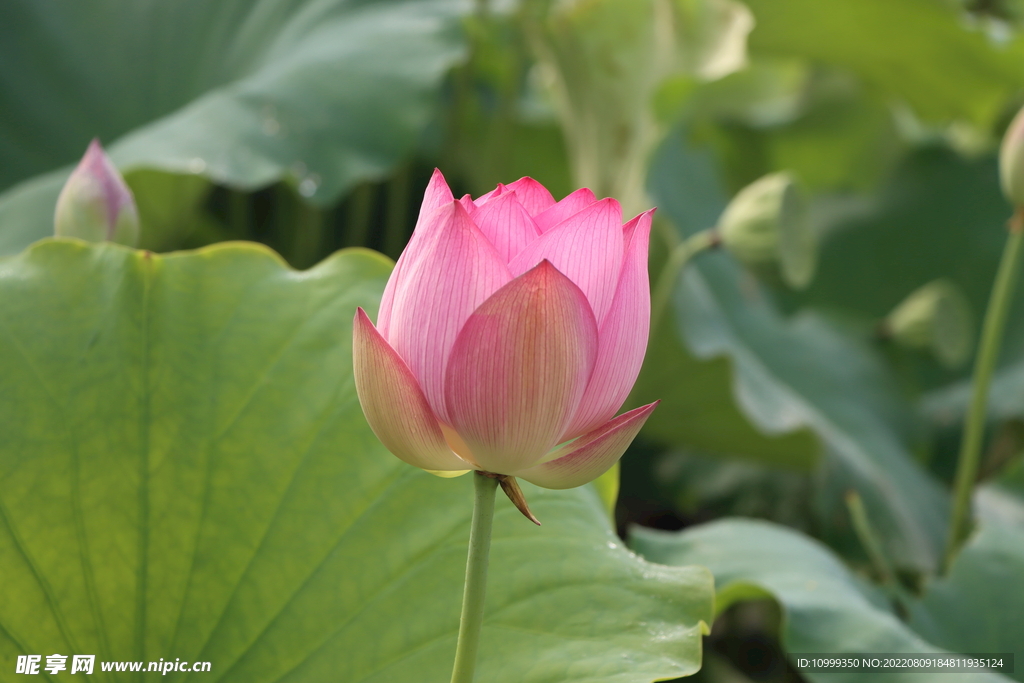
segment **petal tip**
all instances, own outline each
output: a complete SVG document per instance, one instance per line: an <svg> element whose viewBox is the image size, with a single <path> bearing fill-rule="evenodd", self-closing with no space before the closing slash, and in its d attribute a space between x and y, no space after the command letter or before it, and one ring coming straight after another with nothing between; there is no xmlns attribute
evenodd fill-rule
<svg viewBox="0 0 1024 683"><path fill-rule="evenodd" d="M627 222L627 224L635 224L644 223L649 224L652 220L654 215L657 210L657 207L653 207L638 214Z"/></svg>
<svg viewBox="0 0 1024 683"><path fill-rule="evenodd" d="M660 401L656 401L620 415L588 433L552 452L540 464L526 470L516 472L515 475L541 487L555 489L573 488L592 481L609 469L619 460Z"/></svg>
<svg viewBox="0 0 1024 683"><path fill-rule="evenodd" d="M353 320L354 332L358 331L365 332L371 329L383 337L383 333L373 321L363 307L357 307Z"/></svg>
<svg viewBox="0 0 1024 683"><path fill-rule="evenodd" d="M448 187L446 180L443 174L436 166L431 175L430 184L438 183Z"/></svg>
<svg viewBox="0 0 1024 683"><path fill-rule="evenodd" d="M423 198L420 207L416 230L420 230L420 223L424 221L436 210L454 199L451 191L443 175L439 169L435 168L430 180L425 188Z"/></svg>
<svg viewBox="0 0 1024 683"><path fill-rule="evenodd" d="M548 259L546 258L541 260L538 264L519 277L529 278L535 278L547 280L552 279L563 279L572 285L575 290L579 290L579 286ZM587 300L581 289L579 293L583 301Z"/></svg>
<svg viewBox="0 0 1024 683"><path fill-rule="evenodd" d="M454 200L446 205L442 205L441 209L450 208L454 215L464 216L469 220L470 216L469 211L462 201L458 200Z"/></svg>

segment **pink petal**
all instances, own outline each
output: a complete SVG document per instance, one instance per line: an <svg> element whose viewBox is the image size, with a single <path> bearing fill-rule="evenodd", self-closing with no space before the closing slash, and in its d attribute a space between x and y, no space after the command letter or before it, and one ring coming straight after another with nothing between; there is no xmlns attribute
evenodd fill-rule
<svg viewBox="0 0 1024 683"><path fill-rule="evenodd" d="M477 209L476 205L469 194L465 194L463 197L458 200L463 206L467 211L471 217L476 213Z"/></svg>
<svg viewBox="0 0 1024 683"><path fill-rule="evenodd" d="M517 192L507 191L498 198L492 200L472 214L473 221L490 241L507 264L528 245L539 237L540 233L529 214L519 201Z"/></svg>
<svg viewBox="0 0 1024 683"><path fill-rule="evenodd" d="M611 304L618 281L623 258L624 242L619 202L609 198L594 203L582 211L577 213L531 243L508 266L514 277L520 275L546 258L584 292L600 325Z"/></svg>
<svg viewBox="0 0 1024 683"><path fill-rule="evenodd" d="M380 333L387 339L389 333L395 290L405 268L405 263L416 258L423 248L427 231L425 227L430 216L442 206L451 202L454 198L441 172L435 168L424 194L415 228L412 237L400 256L386 285L379 309L377 322Z"/></svg>
<svg viewBox="0 0 1024 683"><path fill-rule="evenodd" d="M440 471L464 471L472 467L457 457L447 445L439 425L412 373L406 364L375 328L362 308L357 309L353 329L353 349L354 379L359 400L368 424L386 448L403 461L422 469Z"/></svg>
<svg viewBox="0 0 1024 683"><path fill-rule="evenodd" d="M488 240L476 227L461 203L455 201L432 214L439 227L429 229L436 235L428 240L415 261L410 261L396 290L388 341L410 367L438 419L447 421L444 403L444 376L447 359L457 336L471 313L493 293L512 279L507 267Z"/></svg>
<svg viewBox="0 0 1024 683"><path fill-rule="evenodd" d="M555 200L547 189L540 183L529 177L524 177L506 186L506 190L516 192L520 202L532 217L555 205Z"/></svg>
<svg viewBox="0 0 1024 683"><path fill-rule="evenodd" d="M499 183L495 189L479 197L475 200L475 204L479 207L482 206L492 199L496 199L506 192L506 186L500 183Z"/></svg>
<svg viewBox="0 0 1024 683"><path fill-rule="evenodd" d="M627 246L617 288L609 311L600 327L598 355L594 371L582 401L563 439L568 439L587 432L610 419L619 409L631 390L641 369L647 346L650 322L650 293L648 271L648 249L653 209L636 217L624 226L623 230Z"/></svg>
<svg viewBox="0 0 1024 683"><path fill-rule="evenodd" d="M558 224L594 203L596 199L592 191L586 188L581 188L568 195L556 204L533 216L542 233L546 232Z"/></svg>
<svg viewBox="0 0 1024 683"><path fill-rule="evenodd" d="M592 481L605 472L622 456L659 402L655 402L623 414L552 453L551 459L528 469L513 474L543 488L562 489L577 487Z"/></svg>
<svg viewBox="0 0 1024 683"><path fill-rule="evenodd" d="M417 228L429 214L453 201L454 197L442 174L439 169L435 168L424 194L417 220Z"/></svg>
<svg viewBox="0 0 1024 683"><path fill-rule="evenodd" d="M469 318L452 349L446 376L445 395L450 421L482 469L503 474L531 466L557 443L577 406L590 376L597 351L597 326L582 291L549 262L545 261L500 289Z"/></svg>

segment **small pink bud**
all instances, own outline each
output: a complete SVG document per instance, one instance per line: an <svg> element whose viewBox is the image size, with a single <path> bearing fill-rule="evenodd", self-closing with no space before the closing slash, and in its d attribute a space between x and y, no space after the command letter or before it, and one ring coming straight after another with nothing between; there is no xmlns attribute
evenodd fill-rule
<svg viewBox="0 0 1024 683"><path fill-rule="evenodd" d="M1000 179L1003 192L1009 201L1016 207L1024 207L1024 108L1022 108L1013 119L1006 132L1000 147L999 162Z"/></svg>
<svg viewBox="0 0 1024 683"><path fill-rule="evenodd" d="M109 241L130 246L137 245L139 233L139 220L136 206L132 193L98 141L94 138L79 164L69 177L58 198L55 213L55 235L62 237L74 237L91 242Z"/></svg>
<svg viewBox="0 0 1024 683"><path fill-rule="evenodd" d="M388 449L402 460L443 477L475 470L497 476L512 499L521 498L514 477L548 488L576 487L597 478L617 461L647 419L655 403L615 417L637 377L646 349L651 314L647 258L652 209L623 224L618 201L597 198L587 189L578 190L557 202L538 182L526 177L476 199L455 200L439 171L427 187L414 235L400 258L385 289L376 327L361 309L356 314L354 332L354 373L358 396L370 426Z"/></svg>

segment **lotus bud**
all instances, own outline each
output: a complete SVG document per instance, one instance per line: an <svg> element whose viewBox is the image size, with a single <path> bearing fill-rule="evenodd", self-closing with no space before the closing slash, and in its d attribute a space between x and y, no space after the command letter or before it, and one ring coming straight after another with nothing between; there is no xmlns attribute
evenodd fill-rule
<svg viewBox="0 0 1024 683"><path fill-rule="evenodd" d="M931 282L917 289L904 299L882 322L882 333L903 347L929 350L941 364L951 368L959 367L967 360L973 347L973 322L969 303L959 288L951 282L939 279Z"/></svg>
<svg viewBox="0 0 1024 683"><path fill-rule="evenodd" d="M93 139L79 164L69 177L58 197L55 214L55 235L63 237L75 237L91 242L111 241L130 246L137 245L139 233L139 220L136 206L132 193L98 141Z"/></svg>
<svg viewBox="0 0 1024 683"><path fill-rule="evenodd" d="M804 195L794 179L788 173L775 173L763 177L741 190L734 198L723 213L718 225L721 244L743 263L756 267L772 263L778 267L785 282L793 288L801 288L807 285L813 277L817 260L817 240L808 220Z"/></svg>
<svg viewBox="0 0 1024 683"><path fill-rule="evenodd" d="M1016 207L1024 207L1024 107L1016 115L1008 127L1001 144L999 158L1000 179L1003 192L1009 201Z"/></svg>
<svg viewBox="0 0 1024 683"><path fill-rule="evenodd" d="M647 262L652 209L622 224L620 205L613 199L597 200L590 190L580 189L557 202L538 182L526 177L477 198L455 199L437 170L427 188L413 236L398 261L384 291L376 326L360 308L354 318L354 380L366 420L383 444L399 459L440 476L455 476L473 470L498 478L509 497L529 516L515 477L545 488L574 488L594 479L615 465L657 404L650 404L615 417L638 375L646 349L651 318Z"/></svg>

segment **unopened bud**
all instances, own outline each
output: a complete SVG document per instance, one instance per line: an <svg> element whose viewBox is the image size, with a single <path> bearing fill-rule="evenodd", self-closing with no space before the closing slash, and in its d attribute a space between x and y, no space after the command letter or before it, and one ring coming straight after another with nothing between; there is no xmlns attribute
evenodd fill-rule
<svg viewBox="0 0 1024 683"><path fill-rule="evenodd" d="M723 213L718 225L718 230L723 246L742 262L750 266L777 265L785 282L791 287L802 288L812 279L817 264L817 241L808 219L805 197L792 176L783 172L767 175L747 186L736 195Z"/></svg>
<svg viewBox="0 0 1024 683"><path fill-rule="evenodd" d="M65 237L74 237L93 242L111 241L130 246L137 245L139 233L139 220L136 205L131 191L98 142L94 138L79 164L69 177L58 198L55 213L55 235Z"/></svg>
<svg viewBox="0 0 1024 683"><path fill-rule="evenodd" d="M904 299L886 318L882 325L883 333L905 348L930 350L939 362L948 367L952 368L962 365L968 358L974 345L972 316L969 303L959 288L949 281L940 279L931 282L917 289Z"/></svg>
<svg viewBox="0 0 1024 683"><path fill-rule="evenodd" d="M999 162L1000 179L1003 193L1015 207L1024 207L1024 108L1022 108L1013 119L1005 134L1000 147Z"/></svg>

